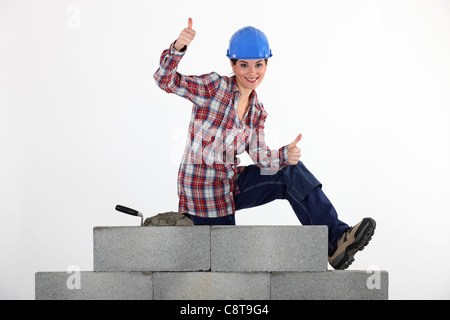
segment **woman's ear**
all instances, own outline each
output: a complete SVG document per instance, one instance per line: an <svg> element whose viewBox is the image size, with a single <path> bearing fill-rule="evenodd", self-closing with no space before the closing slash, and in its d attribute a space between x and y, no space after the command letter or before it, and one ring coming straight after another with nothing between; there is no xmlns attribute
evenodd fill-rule
<svg viewBox="0 0 450 320"><path fill-rule="evenodd" d="M230 64L234 73L236 73L236 66L230 58Z"/></svg>

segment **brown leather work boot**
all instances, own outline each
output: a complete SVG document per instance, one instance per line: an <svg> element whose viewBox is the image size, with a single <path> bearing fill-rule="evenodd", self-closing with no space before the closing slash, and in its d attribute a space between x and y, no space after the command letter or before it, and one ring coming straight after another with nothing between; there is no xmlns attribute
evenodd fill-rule
<svg viewBox="0 0 450 320"><path fill-rule="evenodd" d="M376 227L376 221L370 218L365 218L355 226L346 230L338 241L337 245L329 255L328 261L333 268L337 270L344 270L348 268L354 260L354 256L358 251L362 251L372 238Z"/></svg>

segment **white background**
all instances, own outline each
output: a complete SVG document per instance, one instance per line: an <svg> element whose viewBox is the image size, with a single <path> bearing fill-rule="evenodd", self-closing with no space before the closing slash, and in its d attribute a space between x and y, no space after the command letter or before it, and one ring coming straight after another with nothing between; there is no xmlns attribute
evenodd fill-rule
<svg viewBox="0 0 450 320"><path fill-rule="evenodd" d="M177 209L176 177L191 110L190 102L157 89L152 77L158 66L160 55L187 25L188 17L192 17L197 35L178 70L185 74L201 74L215 71L226 76L232 71L225 55L229 39L237 29L249 25L262 29L269 38L274 54L258 94L269 115L267 122L267 142L273 150L289 143L302 132L302 160L324 185L324 189L344 221L352 225L369 215L378 221L377 231L370 245L358 255L350 270L366 270L374 267L389 271L390 299L450 299L449 245L450 131L450 0L285 1L229 1L70 0L0 0L0 299L34 299L34 273L40 271L64 271L73 264L85 271L93 271L93 227L98 226L138 225L140 220L114 211L116 204L129 205L148 216ZM287 202L277 201L265 206L237 213L238 224L288 225L299 223Z"/></svg>

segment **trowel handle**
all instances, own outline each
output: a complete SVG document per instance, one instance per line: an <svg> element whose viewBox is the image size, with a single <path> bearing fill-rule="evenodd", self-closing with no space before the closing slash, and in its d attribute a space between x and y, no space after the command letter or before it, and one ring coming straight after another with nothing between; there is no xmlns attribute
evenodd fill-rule
<svg viewBox="0 0 450 320"><path fill-rule="evenodd" d="M135 216L143 216L139 212L133 209L119 205L116 205L116 210L121 212L127 214Z"/></svg>

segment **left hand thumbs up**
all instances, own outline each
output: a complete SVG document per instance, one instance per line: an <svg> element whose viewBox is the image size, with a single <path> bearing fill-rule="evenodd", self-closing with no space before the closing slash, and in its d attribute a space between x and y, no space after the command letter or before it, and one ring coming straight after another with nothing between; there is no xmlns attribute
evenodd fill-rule
<svg viewBox="0 0 450 320"><path fill-rule="evenodd" d="M300 134L292 143L288 145L288 161L289 165L297 165L300 159L301 155L301 150L297 145L300 141L302 138L302 134Z"/></svg>

